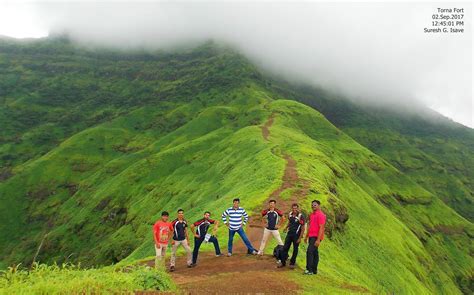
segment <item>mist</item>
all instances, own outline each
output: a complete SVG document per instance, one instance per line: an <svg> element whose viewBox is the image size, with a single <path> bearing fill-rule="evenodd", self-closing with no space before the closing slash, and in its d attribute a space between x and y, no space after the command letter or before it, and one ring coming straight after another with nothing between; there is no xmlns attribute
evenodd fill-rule
<svg viewBox="0 0 474 295"><path fill-rule="evenodd" d="M31 4L35 23L53 34L66 32L74 41L84 45L130 49L144 48L150 50L167 48L211 39L234 46L265 70L278 74L292 81L307 83L338 92L355 100L372 103L409 107L414 104L421 104L433 109L467 126L474 127L472 89L472 23L471 4L393 3L257 3L147 3L38 3ZM431 34L423 32L423 27L431 27L432 15L438 7L462 7L465 11L465 33L451 34Z"/></svg>

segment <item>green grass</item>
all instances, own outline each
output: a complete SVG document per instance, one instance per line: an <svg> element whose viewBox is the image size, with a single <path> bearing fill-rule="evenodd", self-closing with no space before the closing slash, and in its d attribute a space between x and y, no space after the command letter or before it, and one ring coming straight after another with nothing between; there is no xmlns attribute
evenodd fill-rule
<svg viewBox="0 0 474 295"><path fill-rule="evenodd" d="M72 294L126 294L138 291L174 291L176 288L167 273L162 270L141 266L131 266L119 268L115 267L108 267L99 269L89 268L83 268L70 264L56 265L36 264L30 269L24 269L19 266L9 268L0 272L0 294Z"/></svg>
<svg viewBox="0 0 474 295"><path fill-rule="evenodd" d="M197 220L208 209L216 219L238 196L249 213L260 208L270 193L280 186L286 162L281 156L286 153L296 160L299 178L309 184L309 195L299 201L307 212L312 199L320 199L328 217L327 236L321 247L320 274L303 283L304 291L310 293L315 283L323 293L369 292L374 293L470 293L473 269L472 223L460 215L459 208L446 201L437 189L424 185L424 181L443 188L449 181L431 171L433 163L448 171L453 167L460 168L448 178L455 183L450 188L462 202L470 202L461 194L469 192L471 170L459 163L470 163L473 158L466 150L471 143L452 139L445 143L436 141L439 134L435 132L432 139L440 148L419 155L411 142L420 136L399 134L404 153L415 153L405 165L398 165L392 155L396 149L383 144L387 137L393 140L394 130L384 125L385 132L366 125L367 132L357 131L350 125L365 121L354 115L341 123L329 110L330 104L320 107L325 116L311 107L293 100L295 95L308 96L305 91L278 89L241 56L230 50L210 44L176 53L128 54L113 52L91 52L74 48L71 44L44 40L44 46L0 43L0 86L0 120L6 127L0 131L0 158L4 167L0 184L0 268L17 263L30 264L43 238L37 261L48 263L72 261L95 269L77 271L73 276L106 275L109 269L100 266L112 264L125 265L154 255L151 227L165 209L173 214L182 207L189 221ZM261 127L273 112L275 116L268 142L263 139ZM128 288L135 288L128 274L117 274L119 280ZM224 248L228 240L225 228L221 227L218 233L220 245ZM304 266L304 246L297 263ZM445 151L452 163L440 159ZM343 214L349 215L346 223L339 219ZM464 152L454 157L457 146ZM290 192L284 192L281 197L288 198Z"/></svg>

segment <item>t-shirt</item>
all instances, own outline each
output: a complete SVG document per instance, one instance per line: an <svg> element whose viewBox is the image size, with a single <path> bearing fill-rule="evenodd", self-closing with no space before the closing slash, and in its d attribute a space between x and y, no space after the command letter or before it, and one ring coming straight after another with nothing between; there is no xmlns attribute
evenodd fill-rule
<svg viewBox="0 0 474 295"><path fill-rule="evenodd" d="M275 208L274 210L267 209L262 211L262 217L267 218L267 224L266 228L269 230L275 230L281 216L282 217L283 216L282 212L279 210Z"/></svg>
<svg viewBox="0 0 474 295"><path fill-rule="evenodd" d="M210 224L215 224L215 220L202 218L194 223L194 225L196 228L196 233L202 238L206 236Z"/></svg>
<svg viewBox="0 0 474 295"><path fill-rule="evenodd" d="M240 228L246 224L249 218L249 217L245 209L239 206L236 210L234 207L229 208L223 212L222 216L221 216L224 223L225 224L228 222L230 230L235 231L239 230ZM227 216L229 220L227 221Z"/></svg>
<svg viewBox="0 0 474 295"><path fill-rule="evenodd" d="M181 221L177 219L176 219L172 222L173 236L173 240L177 241L181 241L186 239L186 230L187 224L186 220L183 220Z"/></svg>
<svg viewBox="0 0 474 295"><path fill-rule="evenodd" d="M289 214L288 227L288 234L290 235L294 235L299 236L301 232L302 227L305 223L305 219L302 213L298 212L294 215L291 211Z"/></svg>
<svg viewBox="0 0 474 295"><path fill-rule="evenodd" d="M155 242L162 244L168 244L169 238L170 233L172 230L171 222L165 222L161 220L159 220L154 224L153 228L155 240Z"/></svg>
<svg viewBox="0 0 474 295"><path fill-rule="evenodd" d="M321 210L317 210L309 215L309 227L308 231L309 233L308 237L318 237L320 228L320 226L325 224L326 220L326 216ZM324 234L323 232L321 240L322 239L324 238Z"/></svg>

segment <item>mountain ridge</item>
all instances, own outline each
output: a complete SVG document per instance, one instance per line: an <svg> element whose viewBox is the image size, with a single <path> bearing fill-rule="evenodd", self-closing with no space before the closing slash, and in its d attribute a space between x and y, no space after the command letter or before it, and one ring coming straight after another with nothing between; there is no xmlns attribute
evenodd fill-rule
<svg viewBox="0 0 474 295"><path fill-rule="evenodd" d="M120 55L107 59L83 58L79 52L67 57L54 55L62 47L46 43L43 50L55 49L41 59L28 57L33 50L9 44L7 50L0 43L0 121L7 126L0 135L2 169L8 168L11 174L0 182L1 211L0 246L8 250L0 258L3 264L30 260L44 234L48 236L38 258L50 262L70 259L96 265L143 258L152 254L150 227L162 208L184 207L190 218L198 218L206 208L215 212L226 207L233 196L238 195L249 209L258 209L266 197L281 186L286 161L278 154L286 153L298 163L298 176L308 182L308 195L298 200L306 209L312 198L320 198L329 217L327 243L323 249L322 268L324 277L355 284L373 292L469 292L472 288L472 245L468 244L473 235L472 224L446 205L451 201L426 188L421 180L429 179L447 192L438 174L419 173L405 162L398 164L394 161L394 152L370 124L381 121L376 116L367 121L360 119L366 112L350 110L353 105L336 104L319 94L291 87L283 91L242 56L207 44L182 54L153 57L142 56L147 62L140 63L134 58ZM383 126L390 140L406 140L403 146L410 152L414 150L412 142L394 131L404 126L405 121L395 117ZM466 191L456 195L460 202L469 202L470 183L467 178L472 168L452 165L460 171L451 177L462 184ZM436 151L426 150L425 154L435 158L421 158L419 165L439 165L447 171L452 166L440 160ZM451 154L452 145L466 151L466 145L447 136L450 145L438 144ZM270 116L274 116L267 139L261 134ZM282 193L281 198L288 198L302 187L296 186ZM467 164L473 160L468 150L458 156ZM389 260L394 262L389 270L382 266ZM306 105L295 101L305 99Z"/></svg>

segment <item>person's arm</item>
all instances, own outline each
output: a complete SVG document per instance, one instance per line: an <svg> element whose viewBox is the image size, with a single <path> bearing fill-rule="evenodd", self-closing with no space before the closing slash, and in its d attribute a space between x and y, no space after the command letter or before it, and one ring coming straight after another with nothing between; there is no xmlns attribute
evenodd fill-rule
<svg viewBox="0 0 474 295"><path fill-rule="evenodd" d="M188 232L187 227L188 227L186 223L184 230L185 230L185 238L189 246Z"/></svg>
<svg viewBox="0 0 474 295"><path fill-rule="evenodd" d="M317 239L314 246L319 247L320 244L324 234L325 228L326 217L323 215L318 221L320 226Z"/></svg>
<svg viewBox="0 0 474 295"><path fill-rule="evenodd" d="M224 224L228 227L229 227L229 225L227 219L228 214L228 210L226 209L223 213L221 217L222 217L222 220Z"/></svg>
<svg viewBox="0 0 474 295"><path fill-rule="evenodd" d="M283 231L286 232L288 232L290 223L290 218L286 219L289 221L287 222L285 227Z"/></svg>
<svg viewBox="0 0 474 295"><path fill-rule="evenodd" d="M299 237L297 241L297 243L300 243L303 237L305 230L306 226L305 225L304 218L301 223L301 228Z"/></svg>
<svg viewBox="0 0 474 295"><path fill-rule="evenodd" d="M153 229L153 233L156 246L157 244L158 246L160 238L159 236L159 232L154 225Z"/></svg>
<svg viewBox="0 0 474 295"><path fill-rule="evenodd" d="M317 239L314 246L319 247L325 228L325 224L321 224L320 227Z"/></svg>
<svg viewBox="0 0 474 295"><path fill-rule="evenodd" d="M197 238L199 238L199 236L196 232L195 226L196 228L196 223L195 223L191 225L191 231L193 235Z"/></svg>
<svg viewBox="0 0 474 295"><path fill-rule="evenodd" d="M280 212L278 209L277 214L280 216L278 224L276 225L276 229L279 229L283 223L285 219L281 211Z"/></svg>
<svg viewBox="0 0 474 295"><path fill-rule="evenodd" d="M308 218L307 222L308 226L306 228L305 226L306 233L304 241L306 243L308 242L309 234L309 230L310 226L309 222L310 222Z"/></svg>
<svg viewBox="0 0 474 295"><path fill-rule="evenodd" d="M261 223L263 227L266 227L266 222L265 218L266 219L265 217L267 213L267 210L262 210L261 216L262 215Z"/></svg>
<svg viewBox="0 0 474 295"><path fill-rule="evenodd" d="M173 237L174 235L174 228L176 223L174 220L171 224L170 228L172 233L171 238L171 244L174 245L175 243L175 241Z"/></svg>
<svg viewBox="0 0 474 295"><path fill-rule="evenodd" d="M243 211L244 222L243 220L243 226L245 226L247 224L249 217L245 209Z"/></svg>

